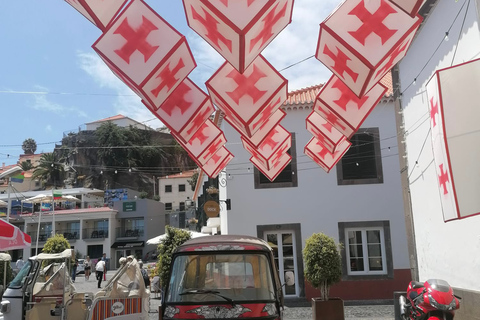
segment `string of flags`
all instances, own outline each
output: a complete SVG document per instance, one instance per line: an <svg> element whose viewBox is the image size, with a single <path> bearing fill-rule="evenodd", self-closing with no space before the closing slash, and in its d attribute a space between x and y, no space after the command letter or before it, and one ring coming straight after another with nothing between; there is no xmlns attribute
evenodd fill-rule
<svg viewBox="0 0 480 320"><path fill-rule="evenodd" d="M273 181L290 162L291 133L280 124L286 113L280 108L287 98L289 82L260 54L291 21L295 0L183 0L188 26L222 55L226 62L206 81L207 94L188 78L196 63L185 36L178 32L143 0L64 0L101 30L102 34L92 47L112 71L141 98L144 105L171 131L172 135L209 177L216 177L235 156L225 147L226 139L224 133L211 118L213 113L221 111L226 121L240 134L243 146L251 156L250 161L266 176ZM378 82L405 55L422 19L418 14L422 0L345 0L321 25L315 57L332 71L333 75L317 96L313 111L306 119L306 128L313 136L304 149L304 153L328 173L348 150L351 138L388 89Z"/></svg>

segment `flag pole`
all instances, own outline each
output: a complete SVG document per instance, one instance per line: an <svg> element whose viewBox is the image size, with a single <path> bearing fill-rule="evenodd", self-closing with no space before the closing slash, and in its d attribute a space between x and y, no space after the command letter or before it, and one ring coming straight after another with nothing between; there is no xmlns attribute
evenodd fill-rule
<svg viewBox="0 0 480 320"><path fill-rule="evenodd" d="M42 202L40 202L40 210L38 224L37 231L37 235L36 248L35 255L39 254L38 253L38 246L39 240L40 226L41 222L42 208Z"/></svg>
<svg viewBox="0 0 480 320"><path fill-rule="evenodd" d="M7 189L8 196L7 213L7 217L6 221L9 222L9 219L11 211L11 180L9 176L8 180Z"/></svg>
<svg viewBox="0 0 480 320"><path fill-rule="evenodd" d="M51 236L53 237L56 234L55 229L55 212L54 195L54 188L52 188L52 232Z"/></svg>

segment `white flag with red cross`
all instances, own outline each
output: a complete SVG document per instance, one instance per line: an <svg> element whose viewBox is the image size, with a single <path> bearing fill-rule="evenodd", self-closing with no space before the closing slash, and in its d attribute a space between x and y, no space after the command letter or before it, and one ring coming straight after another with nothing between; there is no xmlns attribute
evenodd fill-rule
<svg viewBox="0 0 480 320"><path fill-rule="evenodd" d="M259 129L252 137L243 136L250 144L256 148L262 143L273 128L280 124L281 120L286 116L286 112L280 109L278 109Z"/></svg>
<svg viewBox="0 0 480 320"><path fill-rule="evenodd" d="M253 156L249 159L257 168L264 175L271 181L274 181L278 176L285 168L291 161L292 158L291 155L286 152L285 153L279 154L278 157L271 168L269 169L265 167L264 166L262 162L257 158Z"/></svg>
<svg viewBox="0 0 480 320"><path fill-rule="evenodd" d="M387 0L349 0L343 2L320 26L320 33L315 56L355 93L359 98L366 93L404 56L422 20L418 14L412 17Z"/></svg>
<svg viewBox="0 0 480 320"><path fill-rule="evenodd" d="M320 114L313 110L306 119L306 127L309 132L326 147L328 151L332 153L335 152L336 148L342 141L346 139L345 135L344 135L339 131L329 122L323 118Z"/></svg>
<svg viewBox="0 0 480 320"><path fill-rule="evenodd" d="M225 113L230 122L234 122L237 127L244 128L241 132L248 137L252 136L282 104L287 99L287 80L282 76L260 55L242 74L235 69L228 63L224 63L206 83L208 91L215 105Z"/></svg>
<svg viewBox="0 0 480 320"><path fill-rule="evenodd" d="M96 26L103 32L104 32L113 20L119 13L128 1L129 0L64 0L68 3L73 7L81 14Z"/></svg>
<svg viewBox="0 0 480 320"><path fill-rule="evenodd" d="M260 53L291 21L293 0L248 0L243 1L235 0L183 0L188 25L226 59L239 73L243 73L252 62Z"/></svg>
<svg viewBox="0 0 480 320"><path fill-rule="evenodd" d="M205 164L200 166L205 173L211 178L215 178L227 165L234 157L223 145Z"/></svg>
<svg viewBox="0 0 480 320"><path fill-rule="evenodd" d="M223 131L218 128L209 118L195 133L192 137L187 143L183 143L181 139L172 131L172 134L183 148L185 149L194 160L201 165L204 165L224 144L225 146L226 140Z"/></svg>
<svg viewBox="0 0 480 320"><path fill-rule="evenodd" d="M209 96L187 77L172 93L162 105L157 110L144 102L146 106L150 109L155 116L181 139L185 144L189 141L198 129L202 126L215 110Z"/></svg>
<svg viewBox="0 0 480 320"><path fill-rule="evenodd" d="M349 139L359 129L361 125L380 100L384 95L388 88L383 85L378 83L360 99L336 76L332 75L326 85L322 87L315 101L314 110L329 122L339 131Z"/></svg>
<svg viewBox="0 0 480 320"><path fill-rule="evenodd" d="M430 120L433 155L444 219L446 221L480 214L480 200L478 196L480 192L480 168L477 160L480 156L480 148L476 147L480 138L478 119L480 115L477 99L478 84L480 83L480 59L478 59L436 71L426 86L428 101Z"/></svg>
<svg viewBox="0 0 480 320"><path fill-rule="evenodd" d="M196 66L193 56L184 36L180 34L142 0L136 0L129 3L114 22L108 28L100 38L93 44L93 48L114 72L128 85L135 87L134 92L140 92L141 98L154 108L158 108L174 90L188 75Z"/></svg>
<svg viewBox="0 0 480 320"><path fill-rule="evenodd" d="M291 134L279 124L275 127L274 127L261 143L256 147L249 142L247 138L241 136L242 143L245 149L262 164L264 168L270 170L278 160L282 154L286 153L290 149L291 145Z"/></svg>
<svg viewBox="0 0 480 320"><path fill-rule="evenodd" d="M323 169L328 173L332 169L348 150L352 143L348 140L343 140L337 147L335 152L331 153L319 140L314 137L313 136L307 144L304 149L304 153L319 165Z"/></svg>

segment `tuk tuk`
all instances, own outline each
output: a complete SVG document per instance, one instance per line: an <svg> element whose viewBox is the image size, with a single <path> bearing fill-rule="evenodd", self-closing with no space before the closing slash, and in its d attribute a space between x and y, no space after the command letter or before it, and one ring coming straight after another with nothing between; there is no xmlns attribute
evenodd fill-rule
<svg viewBox="0 0 480 320"><path fill-rule="evenodd" d="M61 253L51 254L42 253L29 259L11 282L5 292L1 302L1 310L4 320L38 320L42 319L59 320L83 320L118 319L127 320L148 319L149 301L149 292L145 287L140 268L137 262L133 257L123 258L120 262L121 266L114 275L101 290L96 293L88 292L78 292L70 277L69 266L72 256L72 250L68 249Z"/></svg>
<svg viewBox="0 0 480 320"><path fill-rule="evenodd" d="M282 289L272 249L264 240L250 236L216 235L207 237L202 237L189 240L177 248L172 257L170 276L170 281L164 289L161 306L159 310L159 318L164 320L175 319L251 318L274 319L282 319L284 305Z"/></svg>

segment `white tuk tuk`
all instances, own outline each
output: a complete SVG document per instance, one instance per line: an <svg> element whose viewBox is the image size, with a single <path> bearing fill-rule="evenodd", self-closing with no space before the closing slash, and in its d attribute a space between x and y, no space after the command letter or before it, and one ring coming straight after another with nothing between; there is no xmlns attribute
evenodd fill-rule
<svg viewBox="0 0 480 320"><path fill-rule="evenodd" d="M131 257L120 259L121 266L114 275L107 283L105 287L95 294L88 292L78 292L69 275L68 266L71 260L71 250L68 249L61 253L55 254L48 254L42 253L29 259L9 285L4 294L1 303L1 310L4 320L83 320L118 319L127 320L148 319L149 303L150 292L145 287L140 268L135 258Z"/></svg>

